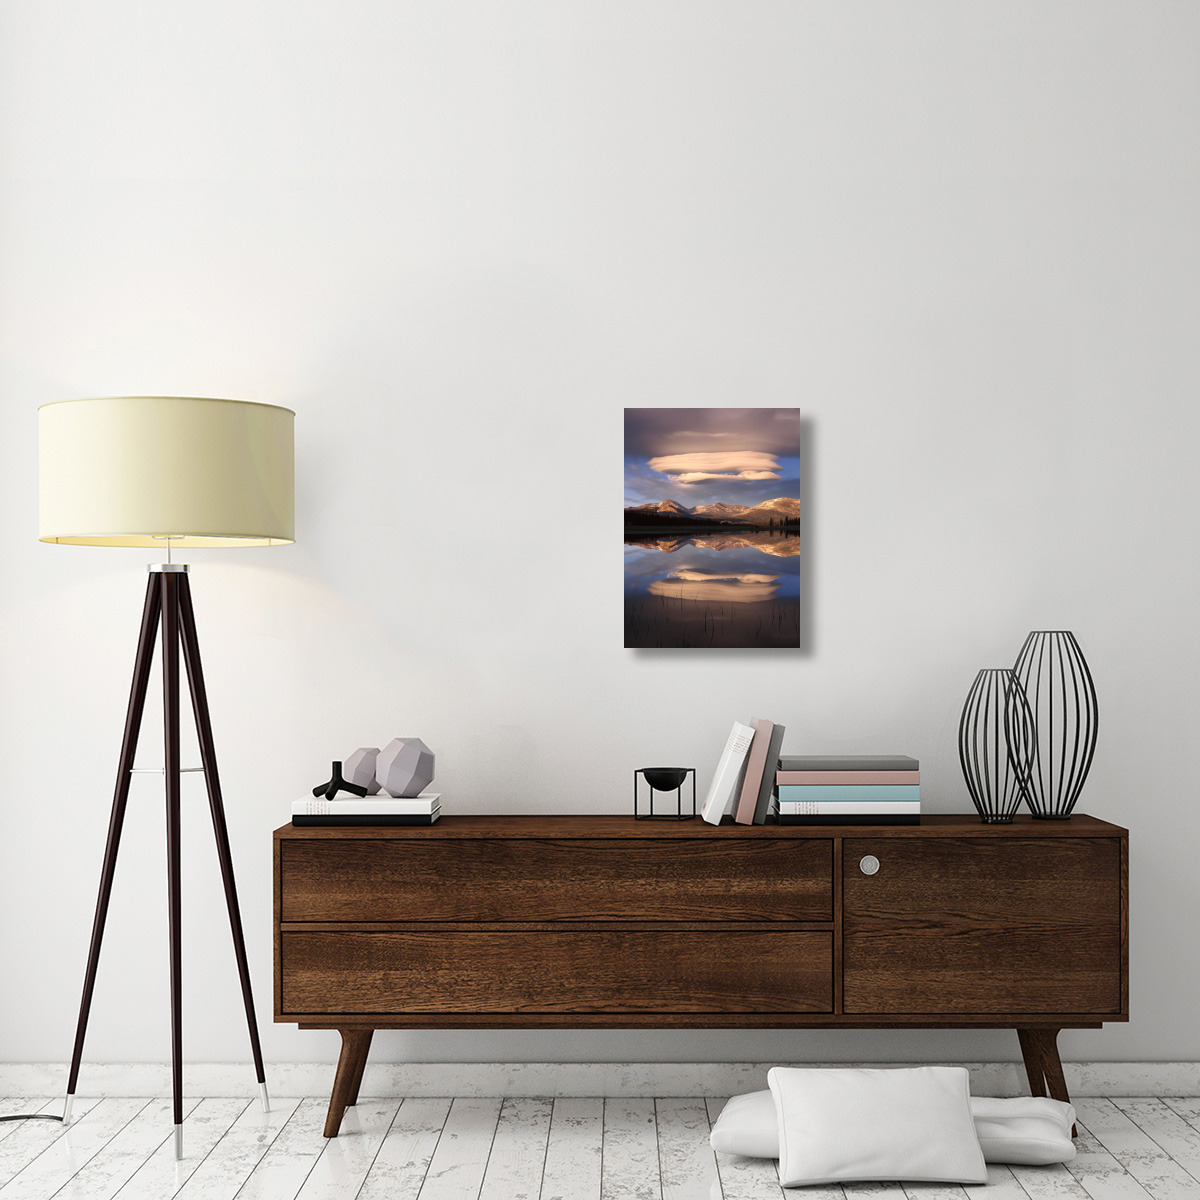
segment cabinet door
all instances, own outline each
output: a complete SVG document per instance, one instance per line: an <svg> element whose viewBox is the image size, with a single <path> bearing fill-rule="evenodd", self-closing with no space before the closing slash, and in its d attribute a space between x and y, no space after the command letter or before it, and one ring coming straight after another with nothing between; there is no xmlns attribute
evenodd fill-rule
<svg viewBox="0 0 1200 1200"><path fill-rule="evenodd" d="M844 841L843 1000L845 1014L1115 1014L1121 1011L1121 872L1122 842L1116 838L1073 838L1057 836L1025 840L1013 838L849 838ZM874 874L864 873L862 859L872 857L879 863Z"/></svg>

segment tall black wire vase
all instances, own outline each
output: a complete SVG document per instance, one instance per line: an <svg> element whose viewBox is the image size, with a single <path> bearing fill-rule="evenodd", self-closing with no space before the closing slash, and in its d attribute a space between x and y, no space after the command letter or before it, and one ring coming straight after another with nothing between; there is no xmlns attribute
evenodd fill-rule
<svg viewBox="0 0 1200 1200"><path fill-rule="evenodd" d="M1012 669L1024 689L1032 711L1035 733L1033 758L1024 788L1024 798L1036 819L1068 819L1077 801L1091 766L1097 738L1098 708L1093 678L1075 636L1069 631L1030 631Z"/></svg>
<svg viewBox="0 0 1200 1200"><path fill-rule="evenodd" d="M993 824L1011 823L1024 795L1033 753L1035 728L1032 711L1022 688L1011 669L980 669L968 694L959 725L959 754L966 785L982 822Z"/></svg>

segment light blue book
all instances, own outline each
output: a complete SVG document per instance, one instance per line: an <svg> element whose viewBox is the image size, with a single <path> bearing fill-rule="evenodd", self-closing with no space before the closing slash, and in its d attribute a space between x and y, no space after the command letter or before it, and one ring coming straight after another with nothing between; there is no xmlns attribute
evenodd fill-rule
<svg viewBox="0 0 1200 1200"><path fill-rule="evenodd" d="M778 789L780 805L790 802L815 802L830 803L853 802L920 802L920 785L780 785Z"/></svg>
<svg viewBox="0 0 1200 1200"><path fill-rule="evenodd" d="M873 815L880 816L919 815L921 807L919 802L896 801L876 802L829 802L806 801L802 802L785 802L780 805L778 811L780 816L817 815L838 816L862 816Z"/></svg>

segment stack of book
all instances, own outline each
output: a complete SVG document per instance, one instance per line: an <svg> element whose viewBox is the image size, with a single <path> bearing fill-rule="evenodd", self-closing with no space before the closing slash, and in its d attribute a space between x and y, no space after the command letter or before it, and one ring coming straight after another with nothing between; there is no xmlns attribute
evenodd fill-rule
<svg viewBox="0 0 1200 1200"><path fill-rule="evenodd" d="M424 793L414 798L396 798L385 795L358 797L342 793L331 800L320 797L305 797L294 802L292 808L292 825L298 826L428 826L436 822L440 814L440 793Z"/></svg>
<svg viewBox="0 0 1200 1200"><path fill-rule="evenodd" d="M768 720L756 720L751 727L735 721L708 792L701 808L701 816L707 822L718 825L727 814L740 824L764 824L772 813L775 774L785 728Z"/></svg>
<svg viewBox="0 0 1200 1200"><path fill-rule="evenodd" d="M780 759L777 773L779 824L920 824L919 762L909 756L785 756Z"/></svg>

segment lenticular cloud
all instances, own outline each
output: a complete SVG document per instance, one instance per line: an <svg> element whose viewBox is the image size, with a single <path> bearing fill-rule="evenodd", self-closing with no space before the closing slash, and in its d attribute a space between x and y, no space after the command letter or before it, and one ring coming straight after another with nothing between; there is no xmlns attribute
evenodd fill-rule
<svg viewBox="0 0 1200 1200"><path fill-rule="evenodd" d="M720 452L699 452L653 457L647 464L653 471L670 476L674 482L691 483L711 479L763 480L780 478L778 460L774 454L754 451L724 451Z"/></svg>

